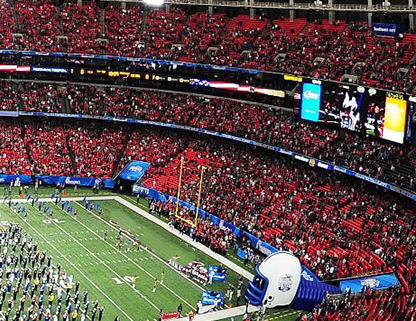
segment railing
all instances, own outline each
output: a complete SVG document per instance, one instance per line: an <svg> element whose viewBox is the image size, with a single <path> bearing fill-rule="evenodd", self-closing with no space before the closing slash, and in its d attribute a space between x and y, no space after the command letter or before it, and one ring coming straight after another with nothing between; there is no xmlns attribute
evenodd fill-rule
<svg viewBox="0 0 416 321"><path fill-rule="evenodd" d="M209 69L221 71L236 72L257 75L262 74L273 75L282 77L289 76L300 78L310 79L334 83L352 85L351 83L338 81L329 79L318 78L311 76L298 75L270 70L262 70L227 66L221 65L199 63L175 61L171 60L165 60L146 58L134 57L118 56L95 54L72 53L62 52L44 52L34 51L12 50L0 50L0 55L2 55L44 57L64 58L73 59L84 59L101 60L137 63L150 64L154 63L160 65L169 65L175 67L179 66L192 68L196 67L205 69ZM396 90L381 88L373 86L362 85L361 86L369 88L374 88L378 90L401 93L406 94ZM357 86L361 84L354 84Z"/></svg>
<svg viewBox="0 0 416 321"><path fill-rule="evenodd" d="M289 150L263 143L253 140L208 130L193 127L155 121L127 118L122 118L103 116L98 116L71 114L35 112L15 111L12 112L2 111L1 116L17 117L22 116L48 117L67 118L102 120L126 123L148 125L196 132L240 142L259 147L292 157L297 160L308 164L312 167L316 167L330 171L334 171L358 178L373 184L398 193L416 202L416 194L405 190L391 184L369 176L355 172L347 168L331 163L293 152Z"/></svg>
<svg viewBox="0 0 416 321"><path fill-rule="evenodd" d="M310 10L356 12L358 11L363 12L384 12L407 13L416 13L416 6L400 5L396 5L384 6L380 4L376 5L356 4L335 4L329 5L323 4L318 6L313 3L298 3L290 4L289 2L257 1L252 0L248 1L228 0L230 1L218 0L166 0L165 3L172 5L190 5L224 7L258 8L269 9L298 10ZM138 3L144 3L144 1L136 0L105 0L103 1Z"/></svg>

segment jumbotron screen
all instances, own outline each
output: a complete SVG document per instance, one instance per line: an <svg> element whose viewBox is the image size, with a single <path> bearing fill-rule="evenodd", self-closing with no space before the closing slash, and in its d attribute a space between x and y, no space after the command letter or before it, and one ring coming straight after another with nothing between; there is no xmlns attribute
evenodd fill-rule
<svg viewBox="0 0 416 321"><path fill-rule="evenodd" d="M324 85L317 83L303 83L301 111L301 118L306 120L336 125L341 128L377 137L399 143L404 143L407 106L407 102L402 95L369 88L345 85L333 83L324 83Z"/></svg>

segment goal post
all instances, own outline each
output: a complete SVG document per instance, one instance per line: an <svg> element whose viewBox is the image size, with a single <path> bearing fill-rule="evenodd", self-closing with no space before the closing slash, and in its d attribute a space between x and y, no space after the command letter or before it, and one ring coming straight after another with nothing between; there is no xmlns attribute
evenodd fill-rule
<svg viewBox="0 0 416 321"><path fill-rule="evenodd" d="M180 196L181 192L182 175L183 169L184 159L182 156L181 159L179 175L178 185L177 198L175 212L175 217L178 217L179 205Z"/></svg>
<svg viewBox="0 0 416 321"><path fill-rule="evenodd" d="M201 202L202 188L204 176L205 167L203 166L201 167L201 171L200 175L199 184L198 196L196 210L195 215L195 219L193 220L184 218L179 215L179 205L181 193L182 184L182 180L184 165L184 158L181 158L180 169L179 174L178 187L176 203L175 214L175 218L179 219L185 222L191 226L195 228L197 227L199 217L199 213Z"/></svg>
<svg viewBox="0 0 416 321"><path fill-rule="evenodd" d="M199 215L200 205L201 200L202 188L204 173L205 168L203 165L201 168L201 173L200 177L199 188L197 204L195 219L195 222L194 227L197 227Z"/></svg>

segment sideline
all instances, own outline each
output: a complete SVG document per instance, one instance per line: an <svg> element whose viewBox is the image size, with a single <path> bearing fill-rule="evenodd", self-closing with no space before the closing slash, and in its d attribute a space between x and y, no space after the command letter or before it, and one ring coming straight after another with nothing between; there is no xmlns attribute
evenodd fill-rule
<svg viewBox="0 0 416 321"><path fill-rule="evenodd" d="M185 279L190 282L198 288L203 291L204 289L201 285L197 283L180 271L176 269L167 262L160 257L154 252L147 248L146 246L140 245L141 248L171 269L180 275ZM93 212L87 209L79 203L75 201L75 204L80 207L84 210L88 211L92 215L107 225L111 228L118 231L118 229L113 225L112 225L107 221L103 219ZM132 237L127 234L124 236L130 239L130 240L134 240Z"/></svg>
<svg viewBox="0 0 416 321"><path fill-rule="evenodd" d="M128 201L116 195L115 200L118 202L132 210L138 214L151 221L163 228L167 231L201 251L208 255L212 258L218 261L230 269L234 271L251 281L253 279L254 275L244 269L230 260L206 247L206 246L198 242L192 240L192 238L187 235L179 233L180 232L172 228L166 223L162 221L156 217L143 210L139 208L135 205Z"/></svg>
<svg viewBox="0 0 416 321"><path fill-rule="evenodd" d="M19 216L17 215L20 219L21 220L28 226L41 238L47 243L63 258L76 270L92 285L115 307L125 316L126 316L128 320L133 321L134 321L131 317L112 300L100 287L84 274L81 270L56 248L53 244L49 243L47 239L32 226L29 222L25 221ZM16 214L11 208L8 209L11 213Z"/></svg>
<svg viewBox="0 0 416 321"><path fill-rule="evenodd" d="M178 231L172 228L166 223L135 205L119 196L110 196L86 196L87 200L100 201L114 200L150 221L160 226L170 233L176 236L190 245L206 254L221 263L250 281L253 279L254 275L220 254L216 253L201 243L194 241L188 235L182 234ZM75 202L84 200L84 197L63 197L62 200ZM12 202L29 203L32 201L25 198L23 199L12 199ZM39 198L38 202L54 202L50 197L48 198ZM6 202L2 201L5 205Z"/></svg>
<svg viewBox="0 0 416 321"><path fill-rule="evenodd" d="M245 305L241 305L241 306L236 307L219 311L212 312L204 314L196 314L193 320L196 321L213 321L226 319L231 318L236 316L240 316L244 315L246 311L246 307ZM260 309L258 307L251 305L249 305L248 309L248 313L251 313L256 312ZM176 320L180 321L187 321L190 319L187 317L184 317Z"/></svg>
<svg viewBox="0 0 416 321"><path fill-rule="evenodd" d="M119 252L122 256L130 262L141 270L146 274L152 278L157 278L151 274L134 261L124 253L123 252ZM190 308L194 308L187 300L179 296L179 295L164 284L162 283L161 285L174 295L187 304ZM91 233L100 238L100 235L99 235L83 223L80 220L80 218L76 220L72 219L74 221L75 221L86 229ZM112 248L117 252L117 248L109 242L104 242L104 243ZM74 203L78 205L78 206L82 208L82 206L77 202ZM70 214L63 211L67 216L70 216ZM96 216L92 212L88 210L92 215Z"/></svg>
<svg viewBox="0 0 416 321"><path fill-rule="evenodd" d="M177 231L164 222L128 201L119 196L87 196L87 200L97 201L102 200L102 201L113 200L121 204L150 221L156 224L185 242L226 266L230 269L241 275L248 280L253 280L254 275L244 269L230 260L216 253L204 245L198 242L192 240L192 238ZM199 315L195 315L194 321L214 321L244 315L246 309L245 304L241 306L227 309ZM76 202L84 200L84 197L66 197L61 200ZM23 199L12 199L12 202L27 203L31 202L31 200ZM251 313L258 311L259 307L250 305L248 311ZM37 201L46 202L53 202L52 198L41 198ZM177 320L180 321L188 321L188 316Z"/></svg>

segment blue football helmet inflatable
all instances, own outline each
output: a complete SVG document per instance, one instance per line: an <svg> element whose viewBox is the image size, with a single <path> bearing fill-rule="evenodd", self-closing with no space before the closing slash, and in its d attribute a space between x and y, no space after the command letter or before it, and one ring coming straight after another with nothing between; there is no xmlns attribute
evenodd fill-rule
<svg viewBox="0 0 416 321"><path fill-rule="evenodd" d="M332 293L340 293L339 288L319 281L311 272L302 266L298 258L289 252L282 251L273 254L268 257L260 264L256 268L256 274L252 281L248 284L245 295L245 299L254 305L259 305L263 304L268 308L273 308L279 306L285 306L293 303L294 308L305 310L312 310L315 305L320 303L327 292Z"/></svg>

